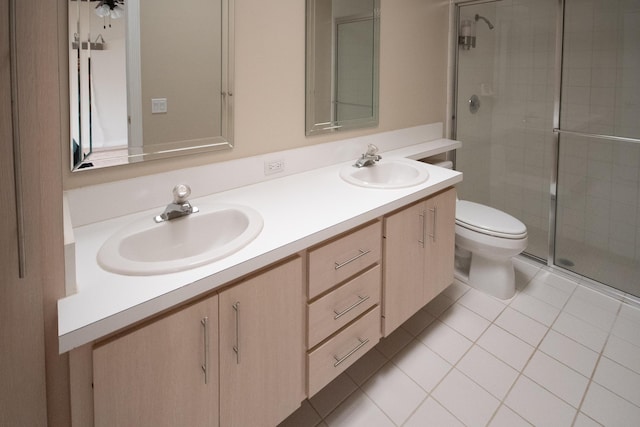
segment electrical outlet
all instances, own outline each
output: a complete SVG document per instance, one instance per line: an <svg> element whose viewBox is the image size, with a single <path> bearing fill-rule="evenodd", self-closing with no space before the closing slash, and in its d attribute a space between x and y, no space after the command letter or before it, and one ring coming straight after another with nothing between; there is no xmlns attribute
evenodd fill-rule
<svg viewBox="0 0 640 427"><path fill-rule="evenodd" d="M283 172L285 167L285 162L281 159L282 160L266 161L265 160L264 167L264 171L265 175L268 175Z"/></svg>

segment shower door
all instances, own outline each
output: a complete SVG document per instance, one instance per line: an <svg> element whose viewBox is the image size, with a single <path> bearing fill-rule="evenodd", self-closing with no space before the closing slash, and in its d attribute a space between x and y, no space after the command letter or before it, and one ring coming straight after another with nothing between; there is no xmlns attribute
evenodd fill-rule
<svg viewBox="0 0 640 427"><path fill-rule="evenodd" d="M460 35L471 35L457 48L455 111L453 123L454 137L463 143L456 156L456 168L464 172L464 180L459 189L460 197L498 208L526 223L530 243L525 252L548 263L640 298L640 2L623 0L563 0L483 1L458 3L457 27ZM563 32L556 31L559 22Z"/></svg>
<svg viewBox="0 0 640 427"><path fill-rule="evenodd" d="M464 179L459 188L460 198L488 205L506 212L519 219L527 226L529 238L527 253L546 261L549 253L549 230L550 190L553 160L553 126L555 91L555 53L557 0L526 0L467 3L458 5L458 27L470 24L469 32L475 33L475 47L457 46L457 61L456 108L454 124L455 137L464 144L456 153L456 168L464 173Z"/></svg>
<svg viewBox="0 0 640 427"><path fill-rule="evenodd" d="M560 115L556 229L554 263L582 275L640 298L640 28L640 3L621 0L595 1L565 0L561 104Z"/></svg>

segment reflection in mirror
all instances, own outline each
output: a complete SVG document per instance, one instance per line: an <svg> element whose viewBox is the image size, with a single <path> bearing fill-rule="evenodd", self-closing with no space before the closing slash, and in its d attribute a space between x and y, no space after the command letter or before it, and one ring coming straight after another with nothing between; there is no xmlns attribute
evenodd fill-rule
<svg viewBox="0 0 640 427"><path fill-rule="evenodd" d="M379 50L379 0L307 0L306 93L306 135L349 129L374 126L378 125L378 72Z"/></svg>
<svg viewBox="0 0 640 427"><path fill-rule="evenodd" d="M233 0L190 0L179 2L168 0L69 0L69 46L71 169L76 170L108 166L215 150L232 148L233 68Z"/></svg>

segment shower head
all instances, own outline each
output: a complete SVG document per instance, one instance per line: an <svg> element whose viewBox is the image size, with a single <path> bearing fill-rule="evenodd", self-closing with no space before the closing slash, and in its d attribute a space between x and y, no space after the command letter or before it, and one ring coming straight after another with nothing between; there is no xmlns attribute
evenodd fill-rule
<svg viewBox="0 0 640 427"><path fill-rule="evenodd" d="M486 22L486 23L491 31L494 27L494 25L486 18L478 14L475 15L475 20L476 22L481 19Z"/></svg>

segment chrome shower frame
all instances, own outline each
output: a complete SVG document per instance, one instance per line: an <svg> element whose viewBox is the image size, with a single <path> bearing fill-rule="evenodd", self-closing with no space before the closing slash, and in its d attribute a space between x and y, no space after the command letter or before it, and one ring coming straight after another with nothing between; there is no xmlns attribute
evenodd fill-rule
<svg viewBox="0 0 640 427"><path fill-rule="evenodd" d="M640 298L574 272L555 263L556 251L555 243L556 239L557 202L559 167L560 143L561 134L571 134L593 138L640 143L639 139L574 132L561 129L560 123L562 88L562 72L564 29L565 0L557 0L555 51L553 115L552 163L550 173L548 251L546 259L527 253L521 254L526 257L542 264L556 272L578 281L582 284L615 299L640 307ZM451 5L452 9L451 16L452 33L450 67L452 74L449 87L451 96L448 111L448 118L447 127L449 136L454 140L457 136L457 116L458 106L457 97L458 91L459 59L460 49L457 42L460 23L460 8L464 6L501 2L503 0L454 0ZM455 151L448 155L448 159L453 161L456 168L456 155Z"/></svg>

